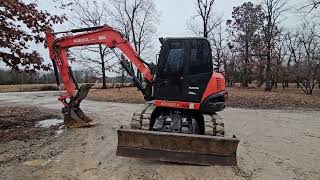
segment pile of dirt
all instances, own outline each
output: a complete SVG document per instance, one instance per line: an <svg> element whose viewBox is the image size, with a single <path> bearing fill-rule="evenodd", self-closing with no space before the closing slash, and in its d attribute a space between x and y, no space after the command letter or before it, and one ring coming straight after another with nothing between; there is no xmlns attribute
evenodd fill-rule
<svg viewBox="0 0 320 180"><path fill-rule="evenodd" d="M227 89L229 93L229 97L226 105L227 107L244 108L256 108L267 109L290 108L304 108L319 109L320 105L320 90L315 90L314 95L305 95L300 89L296 88L290 88L283 91L280 89L273 91L267 92L260 88L244 88L232 87ZM121 88L107 89L103 90L101 89L91 90L88 96L88 99L99 101L119 102L126 103L145 103L142 93L132 86L131 88Z"/></svg>
<svg viewBox="0 0 320 180"><path fill-rule="evenodd" d="M57 113L53 112L49 112L48 110L35 107L11 106L2 106L0 109L0 143L8 142L14 140L25 141L31 139L39 139L46 135L50 135L56 131L59 127L59 125L52 126L49 128L43 128L35 127L35 124L39 121L49 119L55 119L60 117Z"/></svg>

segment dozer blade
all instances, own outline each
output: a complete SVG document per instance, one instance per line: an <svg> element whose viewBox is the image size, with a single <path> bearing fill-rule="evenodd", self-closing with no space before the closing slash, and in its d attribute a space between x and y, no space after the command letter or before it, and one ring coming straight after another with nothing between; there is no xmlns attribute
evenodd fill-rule
<svg viewBox="0 0 320 180"><path fill-rule="evenodd" d="M228 166L237 164L236 153L239 139L235 138L231 138L211 136L203 135L187 134L164 132L129 129L122 129L124 128L118 130L118 145L116 154L119 156L131 157L163 161L204 165L219 165Z"/></svg>
<svg viewBox="0 0 320 180"><path fill-rule="evenodd" d="M80 108L80 104L83 99L85 99L90 89L93 85L94 84L87 84L82 86L81 86L76 95L70 101L67 106L62 109L62 112L64 116L64 125L69 128L77 128L90 126L89 122L93 121L87 116L86 116Z"/></svg>

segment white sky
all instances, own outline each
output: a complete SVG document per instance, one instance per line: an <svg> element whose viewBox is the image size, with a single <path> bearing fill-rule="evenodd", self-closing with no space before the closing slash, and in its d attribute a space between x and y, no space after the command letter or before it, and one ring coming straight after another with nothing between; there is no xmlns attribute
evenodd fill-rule
<svg viewBox="0 0 320 180"><path fill-rule="evenodd" d="M187 29L186 25L187 21L195 14L195 4L196 0L155 0L156 7L160 13L159 21L160 20L159 24L157 28L157 33L155 37L155 41L154 45L156 52L159 48L158 37L166 37L189 36L193 36ZM238 6L247 1L245 0L216 0L214 7L214 12L220 16L222 16L224 20L231 18L232 12L233 7ZM51 0L23 0L26 2L38 1L40 9L47 10L53 14L58 14L62 12L55 8ZM298 17L289 12L288 11L287 16L285 23L287 27L295 27L300 21L300 17ZM300 6L308 0L287 0L290 2L290 6L295 7L298 5ZM40 47L33 47L35 48L40 51L40 52L46 60L46 62L49 62L47 52L41 45L37 45ZM68 27L67 22L65 25L61 25L55 26L55 31L60 31L68 29L72 29L72 27ZM258 3L262 0L253 0L250 2ZM0 61L0 67L3 67L3 65Z"/></svg>

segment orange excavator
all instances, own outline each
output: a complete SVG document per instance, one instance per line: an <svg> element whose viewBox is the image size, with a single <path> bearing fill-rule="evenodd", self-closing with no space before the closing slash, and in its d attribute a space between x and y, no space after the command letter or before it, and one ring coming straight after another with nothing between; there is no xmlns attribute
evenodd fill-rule
<svg viewBox="0 0 320 180"><path fill-rule="evenodd" d="M119 49L144 76L144 83L139 80L124 58L118 58L121 64L134 81L136 86L143 94L146 101L145 105L136 111L133 115L130 128L122 127L117 131L118 137L117 155L122 156L164 161L205 165L215 164L222 165L237 165L236 153L239 139L234 136L226 137L224 131L224 123L217 113L225 108L225 102L227 98L227 92L225 88L225 79L222 75L213 71L212 57L210 44L206 38L160 38L161 49L155 74L151 71L149 64L142 60L121 33L106 24L105 26L85 28L62 32L46 32L46 39L56 78L61 94L59 99L64 105L62 112L64 116L64 123L66 127L76 128L90 125L91 119L84 114L80 107L80 103L87 95L92 85L88 84L79 87L68 63L68 49L72 47L101 44L113 49ZM61 92L60 78L62 81L66 92ZM64 34L57 37L58 34Z"/></svg>

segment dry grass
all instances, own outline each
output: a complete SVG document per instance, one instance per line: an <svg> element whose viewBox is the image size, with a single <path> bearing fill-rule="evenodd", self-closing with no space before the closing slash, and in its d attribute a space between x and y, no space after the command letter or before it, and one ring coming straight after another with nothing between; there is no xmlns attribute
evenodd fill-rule
<svg viewBox="0 0 320 180"><path fill-rule="evenodd" d="M23 84L19 85L0 85L0 93L11 92L24 92L39 91L43 91L58 90L57 86L53 84Z"/></svg>
<svg viewBox="0 0 320 180"><path fill-rule="evenodd" d="M104 89L106 90L100 89L94 89L90 91L88 95L88 99L90 99L98 101L107 101L114 102L133 103L144 103L144 99L143 96L139 90L136 89L138 88L132 87L128 87L126 88L118 88Z"/></svg>
<svg viewBox="0 0 320 180"><path fill-rule="evenodd" d="M232 88L228 88L229 94L229 98L227 102L227 106L232 107L260 108L286 108L290 107L297 108L295 107L314 108L320 108L320 89L315 88L313 95L305 95L302 90L294 87L287 88L284 90L281 88L279 88L270 92L266 92L261 88L253 88L247 89L234 87ZM111 88L121 86L118 84L107 83L107 87L110 88L105 90L99 89L92 89L87 97L90 99L100 101L120 102L129 103L144 103L143 94L134 87L120 88ZM52 84L26 84L24 85L0 85L0 92L15 92L34 91L38 91L57 90L56 85ZM97 83L93 88L100 88L101 84ZM126 84L127 87L131 84Z"/></svg>
<svg viewBox="0 0 320 180"><path fill-rule="evenodd" d="M306 108L320 108L320 90L318 89L315 90L314 95L305 95L300 89L294 88L289 88L284 91L281 89L277 89L276 91L266 92L262 89L256 88L246 89L234 87L232 88L227 88L229 93L229 98L227 102L227 106L231 107L250 108L269 108L273 109L280 108L299 108L297 107ZM143 95L136 88L132 87L130 88L124 88L118 89L118 88L102 90L93 90L89 92L88 98L93 100L102 101L118 102L131 103L144 103Z"/></svg>
<svg viewBox="0 0 320 180"><path fill-rule="evenodd" d="M302 90L294 87L288 88L284 90L280 89L274 90L270 92L267 92L262 89L258 88L247 89L239 88L228 88L229 98L227 102L227 106L232 107L237 107L260 108L270 108L274 109L281 108L291 108L289 107L295 108L299 107L306 108L320 108L320 90L316 89L313 95L305 95Z"/></svg>
<svg viewBox="0 0 320 180"><path fill-rule="evenodd" d="M57 85L55 84L23 84L19 85L0 85L0 93L11 92L24 92L41 91L57 91L58 89ZM107 88L116 88L121 86L123 85L120 83L107 83ZM102 87L102 83L94 83L93 89L97 89ZM130 83L126 83L122 86L128 87L132 86L132 84ZM79 86L80 86L85 83L80 83Z"/></svg>

